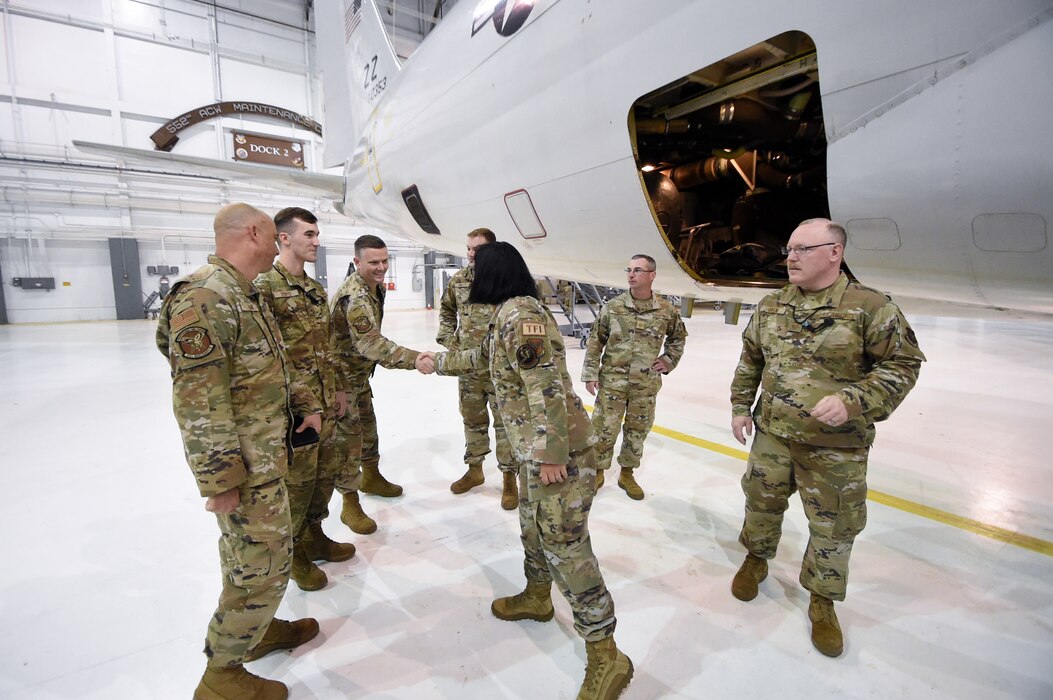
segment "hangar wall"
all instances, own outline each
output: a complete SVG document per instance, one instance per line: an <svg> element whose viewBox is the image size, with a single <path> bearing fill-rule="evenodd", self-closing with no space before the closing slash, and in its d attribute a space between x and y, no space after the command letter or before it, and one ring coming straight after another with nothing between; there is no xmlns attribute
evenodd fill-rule
<svg viewBox="0 0 1053 700"><path fill-rule="evenodd" d="M254 184L234 184L209 176L180 174L162 168L116 167L113 161L79 152L71 145L74 139L151 149L150 135L168 120L194 108L224 101L241 100L280 106L323 123L321 84L314 62L314 34L304 17L304 3L287 0L228 0L223 7L187 0L3 0L1 17L3 50L0 54L0 264L8 319L11 323L116 319L107 239L133 238L139 241L141 286L144 296L157 289L159 277L147 275L146 266L164 264L178 266L182 275L203 263L210 246L212 214L225 203L244 200L271 213L285 206L302 206L318 213L328 254L330 292L340 285L355 237L372 232L386 239L397 261L388 305L392 308L424 307L424 293L412 291L424 259L418 246L378 231L353 227L324 199L291 196ZM321 169L323 138L288 123L249 114L203 122L183 131L172 153L230 160L233 155L233 129L303 142L306 169ZM24 289L11 285L14 278L54 277L54 290ZM396 33L392 40L400 54L408 55L419 40Z"/></svg>

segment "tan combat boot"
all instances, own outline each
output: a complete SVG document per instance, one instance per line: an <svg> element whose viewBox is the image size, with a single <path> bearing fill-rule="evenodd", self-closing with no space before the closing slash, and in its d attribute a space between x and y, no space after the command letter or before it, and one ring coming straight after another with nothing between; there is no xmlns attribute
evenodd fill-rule
<svg viewBox="0 0 1053 700"><path fill-rule="evenodd" d="M340 520L354 532L358 534L371 534L377 530L377 525L375 521L364 513L360 503L359 493L356 491L343 494L343 505Z"/></svg>
<svg viewBox="0 0 1053 700"><path fill-rule="evenodd" d="M288 689L283 683L258 677L245 670L242 665L231 668L207 668L194 693L193 700L286 700L288 696Z"/></svg>
<svg viewBox="0 0 1053 700"><path fill-rule="evenodd" d="M361 492L382 497L391 498L401 496L403 492L402 486L389 482L379 471L379 466L363 466L362 471L362 483L360 489Z"/></svg>
<svg viewBox="0 0 1053 700"><path fill-rule="evenodd" d="M812 593L808 613L812 623L811 638L814 647L823 654L830 657L839 657L843 651L843 637L839 622L835 613L833 601L831 599Z"/></svg>
<svg viewBox="0 0 1053 700"><path fill-rule="evenodd" d="M605 475L606 469L599 469L596 471L595 486L597 491L604 485L605 481Z"/></svg>
<svg viewBox="0 0 1053 700"><path fill-rule="evenodd" d="M587 662L583 683L576 700L613 700L621 695L630 682L635 670L630 659L616 647L613 637L609 637L600 641L586 642Z"/></svg>
<svg viewBox="0 0 1053 700"><path fill-rule="evenodd" d="M463 494L475 487L484 483L484 479L481 463L470 463L466 472L460 479L451 484L450 489L454 494Z"/></svg>
<svg viewBox="0 0 1053 700"><path fill-rule="evenodd" d="M636 500L641 500L645 497L642 489L635 480L633 473L633 469L629 468L622 468L618 480L618 486L624 490L631 499Z"/></svg>
<svg viewBox="0 0 1053 700"><path fill-rule="evenodd" d="M275 618L268 627L263 638L257 645L245 658L247 662L257 660L273 652L285 649L290 649L300 646L318 635L320 630L318 622L313 618L304 618L290 622Z"/></svg>
<svg viewBox="0 0 1053 700"><path fill-rule="evenodd" d="M345 561L353 557L357 551L355 545L348 543L338 543L330 539L323 531L321 522L316 522L308 525L302 539L302 544L308 558L314 561L320 561L336 562Z"/></svg>
<svg viewBox="0 0 1053 700"><path fill-rule="evenodd" d="M503 472L503 488L501 500L501 507L506 510L513 510L517 508L519 499L517 477L516 472Z"/></svg>
<svg viewBox="0 0 1053 700"><path fill-rule="evenodd" d="M304 591L315 591L324 588L327 584L328 580L326 575L317 565L313 563L305 552L302 540L299 544L294 544L290 575L300 589Z"/></svg>
<svg viewBox="0 0 1053 700"><path fill-rule="evenodd" d="M751 601L758 595L759 585L768 575L768 568L767 561L748 552L745 560L733 579L731 589L734 596L738 599L744 601Z"/></svg>
<svg viewBox="0 0 1053 700"><path fill-rule="evenodd" d="M507 621L515 621L527 619L543 622L551 620L554 615L554 610L551 600L551 582L536 582L528 581L524 591L513 596L499 598L493 601L491 608L492 614L499 619Z"/></svg>

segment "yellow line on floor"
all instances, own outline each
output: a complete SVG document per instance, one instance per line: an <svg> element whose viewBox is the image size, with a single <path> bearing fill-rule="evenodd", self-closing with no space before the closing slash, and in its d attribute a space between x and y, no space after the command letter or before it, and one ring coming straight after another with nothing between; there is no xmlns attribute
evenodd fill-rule
<svg viewBox="0 0 1053 700"><path fill-rule="evenodd" d="M1053 557L1053 542L985 523L878 491L868 490L868 500L869 500L961 529L1002 542Z"/></svg>
<svg viewBox="0 0 1053 700"><path fill-rule="evenodd" d="M868 489L868 500L1002 542L1053 557L1053 542L1034 537L955 514L878 491ZM717 453L744 461L748 460L748 452L681 432L655 425L652 432Z"/></svg>
<svg viewBox="0 0 1053 700"><path fill-rule="evenodd" d="M718 453L745 461L748 459L748 452L735 448L726 446L722 444L703 439L684 433L656 425L652 428L652 432L659 434Z"/></svg>

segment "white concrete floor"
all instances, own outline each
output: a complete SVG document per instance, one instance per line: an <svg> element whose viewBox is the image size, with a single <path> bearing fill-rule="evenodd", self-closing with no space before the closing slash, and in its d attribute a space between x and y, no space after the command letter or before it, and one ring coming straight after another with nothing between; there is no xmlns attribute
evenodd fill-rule
<svg viewBox="0 0 1053 700"><path fill-rule="evenodd" d="M914 394L880 430L869 468L874 498L899 497L898 508L871 501L869 525L857 542L847 602L837 607L847 640L844 657L831 661L808 643L807 596L796 581L807 528L797 502L790 510L782 546L757 600L743 604L732 597L728 585L744 554L736 539L742 515L742 457L729 433L728 386L738 353L740 333L711 311L690 318L687 356L659 395L657 429L649 439L639 477L648 498L634 503L610 483L598 495L591 522L595 548L618 608L618 641L636 664L636 676L624 698L1053 698L1053 471L1045 457L1053 416L1053 321L911 317L928 360ZM215 525L194 488L171 412L166 364L153 347L152 321L0 327L0 461L6 482L0 497L0 525L8 571L0 585L0 697L18 700L49 698L189 698L203 668L202 637L219 590ZM455 498L447 485L461 474L462 439L454 379L379 370L374 380L381 435L382 470L407 488L400 500L363 499L381 527L374 536L355 536L339 523L337 501L326 531L360 548L352 561L324 566L332 582L324 591L306 594L291 585L278 615L318 617L323 634L303 648L255 662L251 670L289 683L292 698L573 698L582 677L585 655L561 598L552 624L500 622L489 614L491 597L517 592L523 583L516 514L499 509L499 479L491 457L484 487ZM435 348L436 312L392 312L384 319L388 336L413 347ZM1022 546L980 534L985 525L1031 536ZM570 371L577 377L583 354L571 340Z"/></svg>

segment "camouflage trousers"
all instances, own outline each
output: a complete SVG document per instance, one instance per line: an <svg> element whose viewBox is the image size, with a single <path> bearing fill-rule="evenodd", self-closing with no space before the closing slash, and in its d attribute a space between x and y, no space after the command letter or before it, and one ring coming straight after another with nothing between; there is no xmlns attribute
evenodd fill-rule
<svg viewBox="0 0 1053 700"><path fill-rule="evenodd" d="M544 583L553 581L572 609L575 629L585 641L597 641L613 636L616 624L614 602L606 587L591 545L588 520L595 492L595 470L590 467L580 467L572 461L568 468L568 478L563 484L553 485L552 491L533 500L521 497L519 507L521 538L524 549L524 572L528 581ZM521 469L520 482L524 480L522 472L534 465L527 463ZM548 487L541 486L538 490L543 494Z"/></svg>
<svg viewBox="0 0 1053 700"><path fill-rule="evenodd" d="M516 469L507 435L497 408L495 391L488 372L481 375L463 375L458 377L459 407L463 422L465 438L465 451L464 460L466 464L481 463L490 450L489 431L490 417L492 413L498 464L501 471L515 473Z"/></svg>
<svg viewBox="0 0 1053 700"><path fill-rule="evenodd" d="M286 478L294 543L298 543L307 527L312 524L323 521L329 515L328 504L333 492L335 480L340 468L337 458L336 429L336 406L330 406L322 412L322 426L319 443L293 449L293 463Z"/></svg>
<svg viewBox="0 0 1053 700"><path fill-rule="evenodd" d="M644 442L654 423L657 391L631 388L627 391L612 391L601 384L595 402L592 419L593 430L597 437L596 450L596 469L605 469L611 466L615 444L620 430L623 437L618 462L622 468L637 469L641 463Z"/></svg>
<svg viewBox="0 0 1053 700"><path fill-rule="evenodd" d="M342 493L357 492L361 484L362 440L362 429L359 396L348 391L347 398L347 409L343 417L336 419L330 442L331 467L324 484L330 499L334 489Z"/></svg>
<svg viewBox="0 0 1053 700"><path fill-rule="evenodd" d="M361 454L360 458L362 467L377 467L380 459L378 429L373 403L373 395L371 389L368 385L365 391L359 393L357 400L358 412L361 428ZM351 398L349 394L349 404Z"/></svg>
<svg viewBox="0 0 1053 700"><path fill-rule="evenodd" d="M292 540L287 495L283 479L278 479L264 485L240 488L240 505L233 513L216 515L221 534L219 548L223 585L217 608L209 625L204 652L208 658L208 665L215 668L232 667L242 663L244 656L261 641L276 612L289 580Z"/></svg>
<svg viewBox="0 0 1053 700"><path fill-rule="evenodd" d="M854 541L866 524L866 473L869 448L820 447L789 441L757 430L742 485L746 498L745 517L739 540L753 555L766 559L774 557L781 535L783 518L791 493L798 490L808 520L810 536L803 559L799 582L810 592L838 601L845 600L849 560Z"/></svg>

